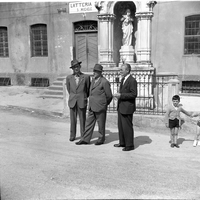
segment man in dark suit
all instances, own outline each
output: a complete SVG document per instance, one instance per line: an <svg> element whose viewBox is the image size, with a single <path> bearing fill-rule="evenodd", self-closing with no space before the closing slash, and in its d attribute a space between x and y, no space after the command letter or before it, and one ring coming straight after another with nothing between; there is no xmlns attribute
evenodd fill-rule
<svg viewBox="0 0 200 200"><path fill-rule="evenodd" d="M102 76L103 68L100 64L96 64L93 69L94 73L94 77L92 81L90 89L89 102L89 107L88 105L89 110L88 115L86 121L86 125L84 134L80 141L76 143L77 145L88 144L89 144L92 137L93 131L97 120L99 131L99 137L95 145L100 145L104 143L105 139L105 127L106 121L107 107L110 103L112 99L112 94L109 81L105 78Z"/></svg>
<svg viewBox="0 0 200 200"><path fill-rule="evenodd" d="M87 104L87 99L89 95L90 81L90 76L82 73L80 70L81 66L79 61L75 59L71 61L71 67L70 67L73 71L73 75L68 75L66 79L66 87L69 94L68 105L70 109L70 141L74 141L76 137L77 113L79 115L80 123L80 129L81 135L82 137L85 129L86 114Z"/></svg>
<svg viewBox="0 0 200 200"><path fill-rule="evenodd" d="M132 119L133 121L133 114L136 109L135 100L137 96L137 81L134 79L130 73L131 69L131 65L126 63L121 66L120 74L121 72L122 78L120 86L119 93L112 95L118 99L118 104L117 108L118 112L118 122L119 140L119 144L115 144L114 147L125 147L121 150L125 151L129 151L134 149L134 133Z"/></svg>

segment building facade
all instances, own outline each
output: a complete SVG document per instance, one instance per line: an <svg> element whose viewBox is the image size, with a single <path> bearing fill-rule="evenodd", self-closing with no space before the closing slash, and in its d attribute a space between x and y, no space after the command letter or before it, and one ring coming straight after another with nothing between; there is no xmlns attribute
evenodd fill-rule
<svg viewBox="0 0 200 200"><path fill-rule="evenodd" d="M103 65L105 69L116 69L124 62L129 62L134 70L155 70L157 74L177 74L181 82L187 85L193 84L198 85L200 78L200 2L196 1L157 1L110 1L88 2L82 1L80 2L50 2L0 3L0 79L9 78L12 85L33 85L33 82L40 78L48 80L50 85L58 76L71 74L70 63L73 58L76 58L82 62L82 70L86 72L91 72L94 65L97 62ZM127 9L130 10L133 26L130 45L124 45L123 40L122 17L125 16Z"/></svg>

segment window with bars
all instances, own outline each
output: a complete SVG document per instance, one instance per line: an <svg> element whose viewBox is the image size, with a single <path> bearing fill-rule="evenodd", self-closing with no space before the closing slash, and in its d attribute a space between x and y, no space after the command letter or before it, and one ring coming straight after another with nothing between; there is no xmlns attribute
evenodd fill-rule
<svg viewBox="0 0 200 200"><path fill-rule="evenodd" d="M44 57L48 56L48 49L47 32L47 25L45 24L36 24L31 26L31 53L32 57Z"/></svg>
<svg viewBox="0 0 200 200"><path fill-rule="evenodd" d="M8 57L9 55L8 42L8 38L7 27L0 27L0 57Z"/></svg>
<svg viewBox="0 0 200 200"><path fill-rule="evenodd" d="M192 15L194 16L189 16L185 18L185 33L184 50L184 54L200 54L200 15Z"/></svg>
<svg viewBox="0 0 200 200"><path fill-rule="evenodd" d="M195 93L200 94L200 81L182 81L182 92L185 93Z"/></svg>
<svg viewBox="0 0 200 200"><path fill-rule="evenodd" d="M49 85L49 79L47 78L31 78L31 86L38 87L48 87Z"/></svg>

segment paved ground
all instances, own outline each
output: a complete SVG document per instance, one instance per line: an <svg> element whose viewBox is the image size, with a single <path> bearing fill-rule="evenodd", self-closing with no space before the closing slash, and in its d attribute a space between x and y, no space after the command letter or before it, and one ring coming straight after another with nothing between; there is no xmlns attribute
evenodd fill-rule
<svg viewBox="0 0 200 200"><path fill-rule="evenodd" d="M38 88L13 86L11 87L0 87L0 124L1 186L1 200L31 200L76 199L126 199L200 199L200 161L199 157L200 147L192 147L194 132L186 129L181 130L179 137L180 149L173 149L169 147L169 142L168 130L163 128L156 131L157 122L156 116L152 117L152 123L154 126L150 129L148 124L142 128L139 126L135 127L135 142L136 150L129 152L122 152L120 148L114 148L112 145L118 142L118 138L116 124L116 118L111 115L108 116L106 144L99 146L95 146L94 143L97 137L96 131L90 146L78 146L68 141L69 135L69 123L68 112L66 112L67 118L61 118L64 106L63 100L53 99L42 99L40 96L44 91ZM200 108L198 96L196 100L183 97L182 101L183 105L188 105L188 110L193 111L196 107Z"/></svg>
<svg viewBox="0 0 200 200"><path fill-rule="evenodd" d="M68 141L69 135L69 124L67 119L55 118L29 113L13 110L1 109L0 121L1 119L0 130L1 180L1 194L2 200L34 200L77 199L184 199L200 199L200 161L199 157L200 147L192 148L192 137L187 135L181 134L179 139L180 149L173 149L169 147L169 138L168 134L160 133L162 134L135 131L135 142L136 150L129 152L124 152L119 148L114 148L112 145L118 142L117 129L107 126L106 143L100 146L95 146L94 143L97 138L97 132L95 132L91 145L82 146L78 146Z"/></svg>

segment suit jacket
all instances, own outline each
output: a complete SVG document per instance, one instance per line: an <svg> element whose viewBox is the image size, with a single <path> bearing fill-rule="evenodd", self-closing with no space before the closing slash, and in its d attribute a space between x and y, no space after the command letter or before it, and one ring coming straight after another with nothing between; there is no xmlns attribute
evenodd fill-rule
<svg viewBox="0 0 200 200"><path fill-rule="evenodd" d="M89 109L90 109L95 112L106 111L107 109L107 107L110 103L112 99L112 94L109 81L105 78L103 77L104 76L100 77L98 81L95 84L95 80L93 78L90 89L89 102Z"/></svg>
<svg viewBox="0 0 200 200"><path fill-rule="evenodd" d="M91 82L90 81L90 76L85 74L81 73L79 79L78 86L76 83L74 75L68 75L66 79L66 85L69 95L68 104L70 108L73 108L77 102L77 105L81 108L85 108L87 105L87 99L89 95L89 90Z"/></svg>
<svg viewBox="0 0 200 200"><path fill-rule="evenodd" d="M125 82L121 88L120 93L121 95L118 101L118 105L117 107L118 111L122 114L133 114L135 112L136 108L136 104L135 100L137 96L137 81L130 75Z"/></svg>

